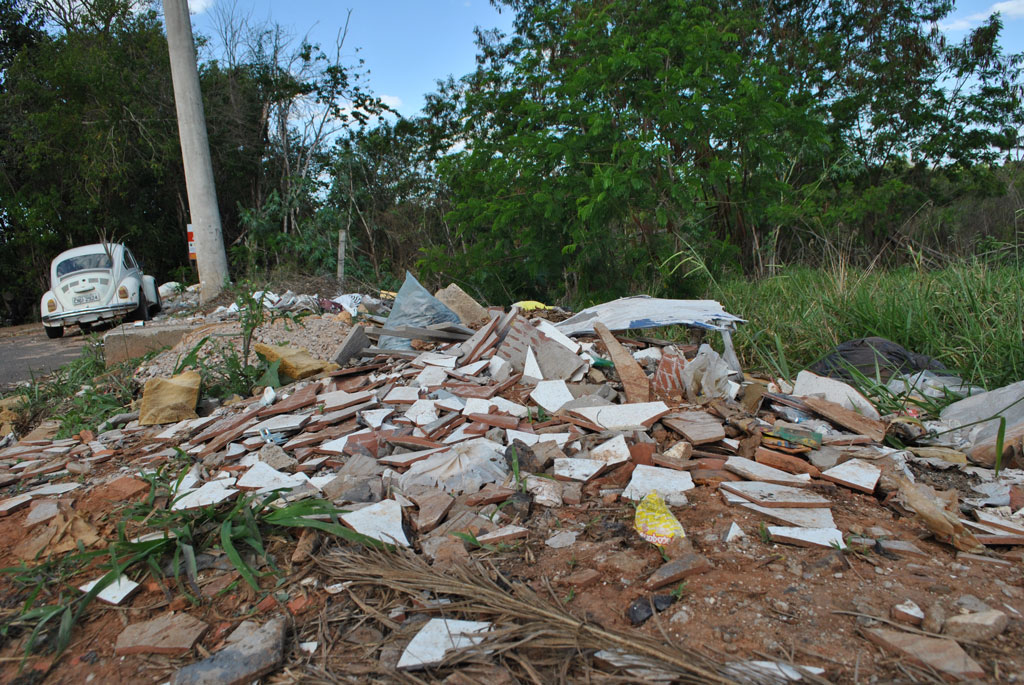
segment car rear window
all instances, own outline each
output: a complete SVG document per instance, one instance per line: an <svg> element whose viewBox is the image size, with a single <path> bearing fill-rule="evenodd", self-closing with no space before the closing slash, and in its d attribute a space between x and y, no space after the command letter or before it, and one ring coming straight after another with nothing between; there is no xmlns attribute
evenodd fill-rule
<svg viewBox="0 0 1024 685"><path fill-rule="evenodd" d="M109 256L104 253L98 253L96 254L82 255L64 260L57 265L56 272L57 277L60 278L71 273L84 270L99 269L109 269L113 266Z"/></svg>

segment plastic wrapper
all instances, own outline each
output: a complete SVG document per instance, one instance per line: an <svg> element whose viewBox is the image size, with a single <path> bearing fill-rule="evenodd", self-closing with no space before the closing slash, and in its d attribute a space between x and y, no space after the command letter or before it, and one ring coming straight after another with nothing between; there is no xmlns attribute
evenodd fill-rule
<svg viewBox="0 0 1024 685"><path fill-rule="evenodd" d="M459 324L460 320L457 314L428 292L411 273L407 272L405 281L396 296L394 304L386 322L386 328L393 329L404 327L426 327L433 324L448 322ZM412 349L411 340L382 335L377 346L383 349L404 350Z"/></svg>
<svg viewBox="0 0 1024 685"><path fill-rule="evenodd" d="M681 539L685 537L685 533L681 524L665 503L657 491L652 491L645 496L637 507L635 514L634 525L636 531L647 541L657 545L664 545L675 539Z"/></svg>

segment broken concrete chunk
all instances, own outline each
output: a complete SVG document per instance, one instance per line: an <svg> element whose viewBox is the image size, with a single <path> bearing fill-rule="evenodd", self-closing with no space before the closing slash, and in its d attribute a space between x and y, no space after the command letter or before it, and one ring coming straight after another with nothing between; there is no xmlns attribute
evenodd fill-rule
<svg viewBox="0 0 1024 685"><path fill-rule="evenodd" d="M685 553L680 558L671 560L664 564L651 575L644 584L644 589L653 591L671 584L677 583L690 576L704 573L712 568L709 561L701 555L694 553Z"/></svg>
<svg viewBox="0 0 1024 685"><path fill-rule="evenodd" d="M434 296L440 302L456 313L461 323L468 326L481 321L486 321L488 317L487 310L455 283L451 283L447 287L437 291Z"/></svg>
<svg viewBox="0 0 1024 685"><path fill-rule="evenodd" d="M549 507L557 507L562 506L563 502L562 497L562 486L560 482L547 478L531 475L525 479L525 486L529 494L533 496L533 501L542 506Z"/></svg>
<svg viewBox="0 0 1024 685"><path fill-rule="evenodd" d="M404 547L409 547L409 543L402 526L402 509L398 502L390 498L355 511L345 514L340 517L343 522L357 532L379 541Z"/></svg>
<svg viewBox="0 0 1024 685"><path fill-rule="evenodd" d="M294 469L297 464L296 460L288 455L279 445L272 443L268 443L261 447L258 454L259 460L274 469L281 470L289 470Z"/></svg>
<svg viewBox="0 0 1024 685"><path fill-rule="evenodd" d="M942 632L956 640L984 643L989 641L1002 633L1008 625L1008 616L1000 610L989 610L980 612L956 615L945 620Z"/></svg>
<svg viewBox="0 0 1024 685"><path fill-rule="evenodd" d="M261 627L251 621L244 621L228 638L226 647L209 658L182 668L175 676L172 685L240 685L251 682L276 669L280 664L283 658L286 625L283 618L275 617Z"/></svg>
<svg viewBox="0 0 1024 685"><path fill-rule="evenodd" d="M933 668L953 680L965 680L985 677L985 672L956 642L950 639L933 638L882 628L865 628L863 633L868 639L885 648L901 654L916 664Z"/></svg>
<svg viewBox="0 0 1024 685"><path fill-rule="evenodd" d="M253 346L253 351L264 356L270 364L280 359L279 373L294 380L300 380L320 373L337 369L338 365L334 363L316 359L305 349L288 345L282 346L257 343Z"/></svg>
<svg viewBox="0 0 1024 685"><path fill-rule="evenodd" d="M435 665L444 660L448 652L476 645L485 637L481 634L489 631L492 625L488 622L470 621L439 618L429 620L410 642L397 663L397 668L413 670Z"/></svg>
<svg viewBox="0 0 1024 685"><path fill-rule="evenodd" d="M140 407L139 418L139 425L146 426L173 423L188 419L198 418L195 409L198 400L201 381L199 373L195 371L187 371L170 378L154 378L146 382Z"/></svg>
<svg viewBox="0 0 1024 685"><path fill-rule="evenodd" d="M561 531L548 538L545 542L546 545L554 549L559 549L568 547L575 543L577 536L575 532L569 531Z"/></svg>
<svg viewBox="0 0 1024 685"><path fill-rule="evenodd" d="M894 606L891 611L892 618L898 621L918 626L922 624L925 614L917 604L911 600L907 600Z"/></svg>
<svg viewBox="0 0 1024 685"><path fill-rule="evenodd" d="M122 656L136 654L157 654L180 655L189 651L208 629L208 624L186 613L167 613L150 620L129 625L118 635L115 647L115 654Z"/></svg>

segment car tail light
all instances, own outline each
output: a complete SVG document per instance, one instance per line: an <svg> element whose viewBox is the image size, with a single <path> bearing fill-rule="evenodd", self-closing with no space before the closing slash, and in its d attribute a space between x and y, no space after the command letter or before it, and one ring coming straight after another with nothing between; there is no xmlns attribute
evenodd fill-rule
<svg viewBox="0 0 1024 685"><path fill-rule="evenodd" d="M123 285L118 288L118 297L121 299L129 299L128 289Z"/></svg>
<svg viewBox="0 0 1024 685"><path fill-rule="evenodd" d="M56 311L57 307L55 300L51 299L50 298L47 302L47 308L48 312L52 313L52 312Z"/></svg>

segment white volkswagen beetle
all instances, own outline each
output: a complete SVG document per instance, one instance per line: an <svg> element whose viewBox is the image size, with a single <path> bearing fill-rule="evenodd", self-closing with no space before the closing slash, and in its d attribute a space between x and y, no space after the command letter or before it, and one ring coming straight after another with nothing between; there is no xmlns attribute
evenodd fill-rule
<svg viewBox="0 0 1024 685"><path fill-rule="evenodd" d="M50 290L43 295L40 306L44 330L49 338L61 338L65 326L77 324L87 333L95 323L128 315L131 319L148 320L152 314L160 311L162 304L153 276L145 276L129 249L120 243L102 243L67 250L56 257L51 263L50 276Z"/></svg>

